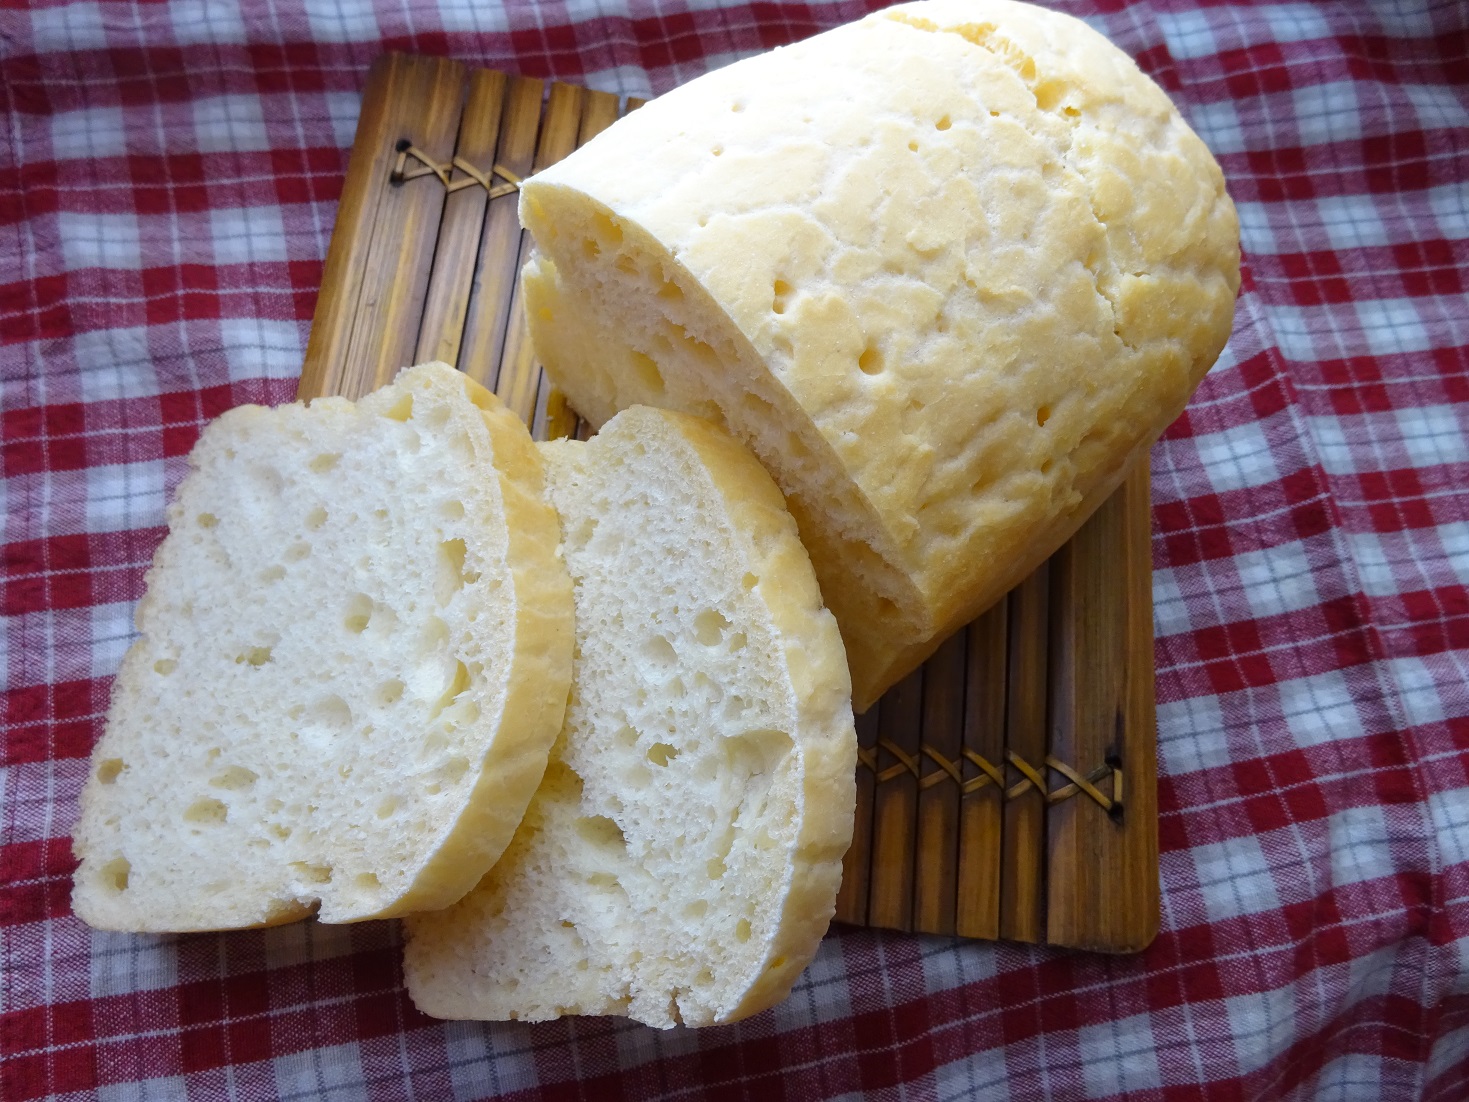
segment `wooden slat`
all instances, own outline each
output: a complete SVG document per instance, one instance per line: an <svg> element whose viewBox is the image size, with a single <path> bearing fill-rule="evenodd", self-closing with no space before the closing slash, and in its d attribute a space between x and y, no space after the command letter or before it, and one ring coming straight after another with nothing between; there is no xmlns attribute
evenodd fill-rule
<svg viewBox="0 0 1469 1102"><path fill-rule="evenodd" d="M441 162L452 156L465 80L465 68L451 61L393 54L378 60L370 73L349 172L323 274L321 297L303 365L300 395L339 394L355 398L386 382L412 359L445 196L441 186L391 187L389 177L399 141L405 139Z"/></svg>
<svg viewBox="0 0 1469 1102"><path fill-rule="evenodd" d="M518 277L513 285L507 331L495 391L508 408L529 425L533 422L541 371L535 359L525 320L522 287ZM554 84L547 101L533 168L538 171L562 159L575 148L580 128L581 109L585 91L574 86ZM517 274L528 258L532 242L526 230L518 241L516 267Z"/></svg>
<svg viewBox="0 0 1469 1102"><path fill-rule="evenodd" d="M991 939L1000 937L1000 872L1002 857L1003 787L990 781L965 793L961 804L955 932L962 936ZM965 687L964 747L1004 773L1008 623L1008 599L1003 599L967 628ZM975 782L985 774L971 761L966 761L963 775Z"/></svg>
<svg viewBox="0 0 1469 1102"><path fill-rule="evenodd" d="M859 762L856 774L856 801L852 842L844 858L842 882L836 905L835 916L837 920L860 925L867 925L872 855L872 839L875 797L875 776L871 766ZM880 708L873 708L856 719L859 756L869 762L875 761Z"/></svg>
<svg viewBox="0 0 1469 1102"><path fill-rule="evenodd" d="M414 363L437 360L457 366L479 252L482 230L489 199L489 191L475 182L448 194L438 235L438 243L422 316ZM492 175L508 78L499 71L477 70L470 74L469 89L459 127L455 156L488 177ZM457 166L450 177L453 184L472 179Z"/></svg>
<svg viewBox="0 0 1469 1102"><path fill-rule="evenodd" d="M513 293L518 281L520 228L517 213L518 193L513 192L489 200L479 251L480 260L466 318L458 367L490 390L496 387ZM532 172L545 85L543 81L513 76L508 81L495 162L523 178Z"/></svg>
<svg viewBox="0 0 1469 1102"><path fill-rule="evenodd" d="M894 686L879 702L877 765L868 910L869 925L902 930L912 930L914 867L918 778L888 746L896 747L910 762L919 755L923 674L921 667Z"/></svg>
<svg viewBox="0 0 1469 1102"><path fill-rule="evenodd" d="M1042 770L1047 743L1048 567L1044 564L1009 594L1009 635L1006 724L1006 748ZM1037 787L1024 785L1023 776L1012 764L1005 772L1012 792L1023 787L1018 795L1007 796L1002 829L1001 896L1000 937L1035 943L1044 939L1045 869L1045 799Z"/></svg>
<svg viewBox="0 0 1469 1102"><path fill-rule="evenodd" d="M1052 558L1052 606L1051 753L1084 775L1115 762L1123 767L1124 789L1118 794L1110 777L1095 784L1103 796L1129 798L1128 772L1150 773L1150 765L1136 761L1136 744L1153 745L1137 692L1139 666L1152 672L1151 587L1131 584L1145 549L1132 544L1148 536L1132 520L1131 496L1147 493L1145 469L1102 505L1071 541ZM1152 816L1125 806L1112 816L1090 796L1079 794L1052 806L1048 823L1047 937L1051 942L1082 947L1143 947L1157 924L1157 858ZM1125 548L1118 578L1117 548ZM1134 749L1134 762L1124 762L1126 750ZM1124 625L1124 639L1116 637L1118 624Z"/></svg>
<svg viewBox="0 0 1469 1102"><path fill-rule="evenodd" d="M944 766L945 762L962 777L967 633L959 632L946 641L924 668L921 726L923 753L920 763L913 928L931 933L948 934L955 933L959 850L959 820L962 785Z"/></svg>

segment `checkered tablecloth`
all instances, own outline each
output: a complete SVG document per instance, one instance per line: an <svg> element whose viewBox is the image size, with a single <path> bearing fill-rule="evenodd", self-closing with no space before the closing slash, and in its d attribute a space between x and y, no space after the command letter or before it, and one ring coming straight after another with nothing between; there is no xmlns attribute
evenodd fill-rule
<svg viewBox="0 0 1469 1102"><path fill-rule="evenodd" d="M204 421L232 405L293 397L367 65L388 47L646 95L738 57L858 16L872 0L805 4L727 0L400 0L396 3L0 0L0 490L4 503L0 655L0 1098L736 1098L1469 1099L1469 299L1469 8L1453 0L1352 0L1221 6L1182 0L1066 0L1158 78L1219 157L1240 210L1246 268L1233 339L1186 413L1153 451L1163 930L1147 953L1126 958L835 928L787 1003L733 1027L662 1033L617 1020L583 1019L536 1026L433 1022L415 1012L402 986L396 925L297 926L219 936L141 937L93 933L70 914L71 830L78 794L170 493Z"/></svg>

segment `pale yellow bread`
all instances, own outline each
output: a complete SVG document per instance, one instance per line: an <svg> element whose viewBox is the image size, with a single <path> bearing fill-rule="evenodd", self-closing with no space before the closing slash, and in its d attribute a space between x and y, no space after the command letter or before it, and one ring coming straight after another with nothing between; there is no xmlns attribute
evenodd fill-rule
<svg viewBox="0 0 1469 1102"><path fill-rule="evenodd" d="M814 953L829 922L853 825L856 745L847 674L838 629L823 604L807 557L777 489L747 450L706 421L639 407L616 415L592 441L544 444L550 497L561 515L576 601L577 654L571 704L544 780L510 848L477 888L454 908L408 919L404 976L417 1007L438 1017L543 1020L567 1014L623 1014L654 1026L703 1025L744 1017L783 999Z"/></svg>
<svg viewBox="0 0 1469 1102"><path fill-rule="evenodd" d="M136 931L183 931L268 925L306 916L339 923L449 905L468 891L507 845L540 778L564 713L571 675L572 599L555 515L543 497L543 463L524 426L484 389L442 364L416 367L355 405L337 397L272 409L248 406L230 411L206 429L192 455L136 614L140 636L124 659L81 801L73 907L93 927Z"/></svg>
<svg viewBox="0 0 1469 1102"><path fill-rule="evenodd" d="M525 272L532 340L555 381L593 424L640 402L719 418L761 458L785 493L846 643L859 711L1064 542L1182 408L1229 335L1238 280L1238 224L1217 163L1162 92L1131 60L1080 21L1012 0L933 0L891 8L804 42L712 72L639 109L523 187L520 213L539 250Z"/></svg>

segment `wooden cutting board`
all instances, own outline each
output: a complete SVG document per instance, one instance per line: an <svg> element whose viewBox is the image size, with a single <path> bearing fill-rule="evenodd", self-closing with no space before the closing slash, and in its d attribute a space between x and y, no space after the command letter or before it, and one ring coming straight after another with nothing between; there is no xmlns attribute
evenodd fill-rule
<svg viewBox="0 0 1469 1102"><path fill-rule="evenodd" d="M1151 941L1159 923L1149 477L1145 463L1062 550L859 719L858 818L836 913L839 921L901 930L1045 943L1115 952L1138 951ZM404 364L446 360L493 390L543 439L588 432L536 364L523 317L519 273L531 247L516 218L517 183L607 128L622 110L616 96L422 57L389 54L370 73L300 383L302 399L333 393L355 398L390 380Z"/></svg>

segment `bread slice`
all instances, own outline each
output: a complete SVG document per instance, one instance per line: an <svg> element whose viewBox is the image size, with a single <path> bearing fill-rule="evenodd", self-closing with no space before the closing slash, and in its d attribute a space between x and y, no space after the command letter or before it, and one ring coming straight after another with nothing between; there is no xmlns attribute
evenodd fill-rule
<svg viewBox="0 0 1469 1102"><path fill-rule="evenodd" d="M841 642L779 492L752 456L725 433L693 417L635 407L613 418L592 441L543 444L551 499L561 515L576 601L577 649L572 700L545 779L506 855L469 896L449 910L409 918L404 972L418 1008L437 1017L542 1020L566 1014L618 1014L660 1027L730 1022L781 1000L811 958L830 920L853 823L856 742Z"/></svg>
<svg viewBox="0 0 1469 1102"><path fill-rule="evenodd" d="M334 398L270 409L248 406L230 411L207 428L192 455L136 616L141 636L127 653L116 681L105 734L96 747L76 829L75 912L93 927L137 931L185 931L271 925L318 912L322 921L345 922L449 905L468 891L505 847L541 777L564 712L572 667L571 582L558 553L559 525L543 494L543 464L523 425L487 391L442 364L412 368L357 405Z"/></svg>
<svg viewBox="0 0 1469 1102"><path fill-rule="evenodd" d="M784 492L846 643L859 711L1065 542L1179 412L1228 337L1239 275L1237 220L1217 164L1160 89L1126 56L1077 19L1011 0L932 0L890 8L838 29L710 73L633 112L565 159L526 181L520 211L539 252L525 273L528 312L535 349L574 407L596 425L633 403L679 409L721 420L759 456Z"/></svg>

